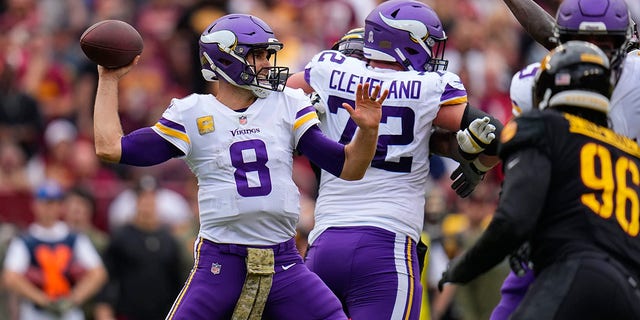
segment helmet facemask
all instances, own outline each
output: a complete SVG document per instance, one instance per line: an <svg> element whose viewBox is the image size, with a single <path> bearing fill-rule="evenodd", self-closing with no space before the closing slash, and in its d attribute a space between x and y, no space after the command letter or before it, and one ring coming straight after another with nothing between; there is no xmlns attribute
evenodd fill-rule
<svg viewBox="0 0 640 320"><path fill-rule="evenodd" d="M610 60L612 68L612 70L618 70L622 65L632 38L632 34L631 30L623 33L602 31L591 31L585 32L566 30L562 31L556 28L557 42L560 44L576 40L589 42L594 44L603 50Z"/></svg>
<svg viewBox="0 0 640 320"><path fill-rule="evenodd" d="M429 48L431 48L431 59L427 63L428 67L426 67L426 71L445 71L448 66L448 60L444 59L444 55L446 46L446 38L444 39L434 40L436 39L429 37L426 42ZM433 44L429 43L433 42Z"/></svg>
<svg viewBox="0 0 640 320"><path fill-rule="evenodd" d="M266 46L258 45L250 49L245 60L246 69L242 72L241 77L243 84L257 88L265 89L271 91L283 91L289 74L289 68L285 67L277 66L277 49ZM260 55L259 51L266 51L266 59L270 61L270 66L266 67L263 67L256 71L258 64L255 57Z"/></svg>

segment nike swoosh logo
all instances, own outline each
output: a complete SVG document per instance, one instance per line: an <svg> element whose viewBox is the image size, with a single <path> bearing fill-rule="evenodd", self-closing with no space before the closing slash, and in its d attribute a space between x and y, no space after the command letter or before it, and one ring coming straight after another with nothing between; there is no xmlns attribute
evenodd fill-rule
<svg viewBox="0 0 640 320"><path fill-rule="evenodd" d="M283 265L281 266L284 271L285 269L285 271L289 269L295 265L297 263L293 263L289 265Z"/></svg>

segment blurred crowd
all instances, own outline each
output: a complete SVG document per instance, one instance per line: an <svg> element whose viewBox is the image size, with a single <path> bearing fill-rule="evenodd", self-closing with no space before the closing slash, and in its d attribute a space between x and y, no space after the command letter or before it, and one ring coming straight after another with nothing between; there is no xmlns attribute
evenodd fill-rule
<svg viewBox="0 0 640 320"><path fill-rule="evenodd" d="M54 0L2 0L0 4L0 240L4 249L12 238L35 220L33 203L40 200L33 194L42 183L55 181L65 192L61 216L72 229L86 233L101 254L105 254L126 225L148 226L145 214L153 216L153 231L156 225L165 227L178 245L176 249L181 262L177 284L181 285L191 263L193 240L197 234L196 181L183 162L175 160L157 166L142 168L100 162L94 154L92 109L97 80L96 66L83 55L78 43L80 36L88 26L105 19L122 19L137 28L144 40L144 50L139 64L121 83L120 115L125 132L154 124L168 105L170 97L181 97L191 92L206 93L215 89L201 77L197 41L201 32L210 22L227 13L251 13L265 20L285 45L278 57L279 63L290 67L292 73L301 70L316 52L328 48L348 30L362 26L366 15L378 4L377 0ZM460 75L470 95L470 103L506 122L511 116L509 82L513 73L525 65L540 59L546 52L526 34L501 0L425 0L438 14L449 37L445 57L450 60L448 70ZM495 207L500 179L499 168L489 175L469 199L458 199L449 187L451 163L434 159L432 179L425 212L425 231L432 242L431 281L447 261L473 242L487 223ZM480 281L495 282L495 296L486 293L487 285L469 286L446 298L430 290L431 307L446 319L484 319L499 297L498 289L507 272L508 266ZM297 156L294 177L302 195L299 229L300 250L305 252L305 236L313 225L313 203L316 191L315 179L306 159ZM0 287L0 319L16 319L15 299ZM140 190L152 190L153 213L140 212ZM560 0L537 1L544 8L553 14ZM150 250L167 244L154 242L144 244Z"/></svg>

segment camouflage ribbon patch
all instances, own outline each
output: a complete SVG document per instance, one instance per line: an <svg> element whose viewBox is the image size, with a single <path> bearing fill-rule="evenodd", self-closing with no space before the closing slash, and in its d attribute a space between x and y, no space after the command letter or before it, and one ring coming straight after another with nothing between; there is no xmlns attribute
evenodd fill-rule
<svg viewBox="0 0 640 320"><path fill-rule="evenodd" d="M274 253L272 249L268 249L248 248L248 255L246 259L247 271L247 275L240 296L236 305L232 316L232 320L260 320L271 288L274 271Z"/></svg>

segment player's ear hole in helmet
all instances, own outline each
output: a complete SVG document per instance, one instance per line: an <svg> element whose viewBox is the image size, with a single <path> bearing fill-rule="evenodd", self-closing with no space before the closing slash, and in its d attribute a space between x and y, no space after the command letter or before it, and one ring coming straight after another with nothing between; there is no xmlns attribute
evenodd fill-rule
<svg viewBox="0 0 640 320"><path fill-rule="evenodd" d="M606 116L613 87L610 62L606 54L594 44L583 41L568 41L552 50L542 59L540 69L536 75L533 88L533 107L542 110L548 108L558 109L568 113L577 114L592 121L602 124L603 118L606 126Z"/></svg>
<svg viewBox="0 0 640 320"><path fill-rule="evenodd" d="M368 59L400 63L406 70L431 71L446 70L448 63L444 58L445 47L447 38L440 19L432 8L421 2L410 0L391 0L382 3L367 16L365 22L364 45L364 56Z"/></svg>
<svg viewBox="0 0 640 320"><path fill-rule="evenodd" d="M220 78L236 86L250 90L259 98L264 98L272 91L283 91L290 68L277 65L277 52L283 48L283 44L277 40L271 28L263 21L257 17L245 14L232 14L221 17L209 25L202 33L199 41L200 53L200 58L202 66L201 72L206 81L212 81ZM257 69L256 58L263 56L270 61L270 66Z"/></svg>

